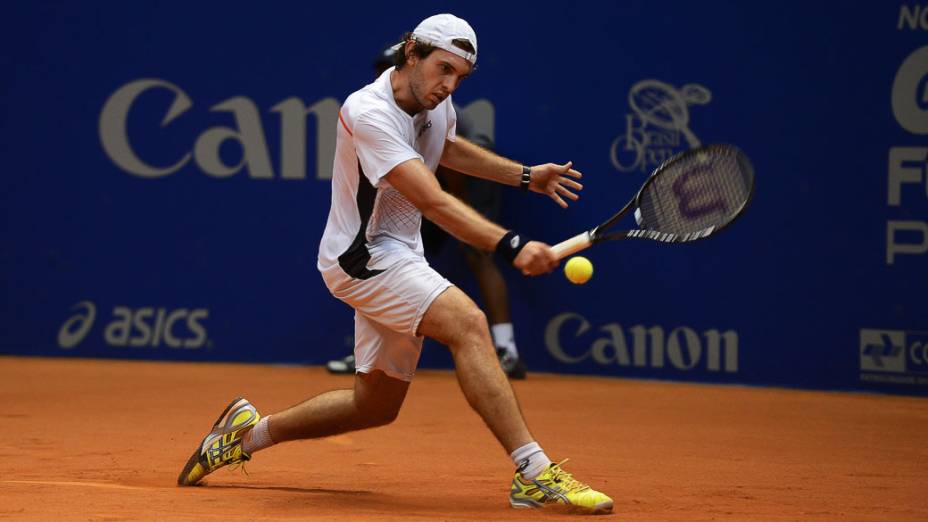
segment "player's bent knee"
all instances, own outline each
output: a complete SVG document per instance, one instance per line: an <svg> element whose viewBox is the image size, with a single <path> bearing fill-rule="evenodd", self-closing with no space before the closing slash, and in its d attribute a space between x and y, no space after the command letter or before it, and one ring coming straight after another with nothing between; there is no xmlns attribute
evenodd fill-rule
<svg viewBox="0 0 928 522"><path fill-rule="evenodd" d="M375 427L392 423L397 417L405 398L410 383L386 376L382 371L376 370L370 374L358 373L354 398L357 422L365 427Z"/></svg>
<svg viewBox="0 0 928 522"><path fill-rule="evenodd" d="M489 328L486 314L481 310L475 306L469 308L461 318L461 324L467 331L481 331Z"/></svg>
<svg viewBox="0 0 928 522"><path fill-rule="evenodd" d="M418 334L431 338L451 348L473 341L474 335L489 338L489 329L486 316L480 308L468 297L456 287L451 287L446 292L439 296L426 313L419 327Z"/></svg>
<svg viewBox="0 0 928 522"><path fill-rule="evenodd" d="M362 403L358 405L358 421L366 427L375 427L387 425L395 421L398 416L400 408L400 404L395 405L391 404L384 404Z"/></svg>
<svg viewBox="0 0 928 522"><path fill-rule="evenodd" d="M389 410L380 412L371 419L372 427L377 426L384 426L393 423L397 419L399 412L399 408L394 410Z"/></svg>
<svg viewBox="0 0 928 522"><path fill-rule="evenodd" d="M488 322L486 315L479 308L473 307L460 315L456 320L453 330L446 344L452 352L463 349L476 347L489 346L490 338Z"/></svg>

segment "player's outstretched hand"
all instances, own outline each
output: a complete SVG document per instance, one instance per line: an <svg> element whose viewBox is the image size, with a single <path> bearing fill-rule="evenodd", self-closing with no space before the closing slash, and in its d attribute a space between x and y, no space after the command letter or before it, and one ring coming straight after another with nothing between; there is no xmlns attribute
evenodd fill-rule
<svg viewBox="0 0 928 522"><path fill-rule="evenodd" d="M568 203L563 199L566 198L575 201L579 199L577 192L583 189L583 185L571 178L579 179L583 177L579 171L572 169L572 162L561 165L550 163L532 166L530 189L547 195L563 208L568 208Z"/></svg>
<svg viewBox="0 0 928 522"><path fill-rule="evenodd" d="M536 241L529 241L518 254L513 262L514 266L527 276L535 276L551 272L558 266L560 261L550 246L544 243Z"/></svg>

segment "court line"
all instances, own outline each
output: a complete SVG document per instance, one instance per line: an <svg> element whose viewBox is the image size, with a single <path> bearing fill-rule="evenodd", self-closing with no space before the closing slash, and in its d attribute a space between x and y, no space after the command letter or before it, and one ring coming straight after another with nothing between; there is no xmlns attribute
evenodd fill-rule
<svg viewBox="0 0 928 522"><path fill-rule="evenodd" d="M157 488L149 487L131 486L99 482L54 481L20 480L4 480L3 483L38 485L64 486L92 487L97 488L112 489L139 490L148 491Z"/></svg>

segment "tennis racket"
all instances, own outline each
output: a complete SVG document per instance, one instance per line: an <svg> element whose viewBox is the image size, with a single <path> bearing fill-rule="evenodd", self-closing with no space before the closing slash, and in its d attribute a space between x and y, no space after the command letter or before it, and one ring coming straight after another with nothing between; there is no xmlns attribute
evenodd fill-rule
<svg viewBox="0 0 928 522"><path fill-rule="evenodd" d="M597 227L566 240L552 247L558 258L562 259L602 241L626 239L647 239L667 243L690 242L707 238L719 232L741 216L752 198L754 186L754 170L747 156L739 148L725 144L715 144L681 152L667 160L654 170L633 199L626 204L620 211ZM608 231L632 211L639 229Z"/></svg>

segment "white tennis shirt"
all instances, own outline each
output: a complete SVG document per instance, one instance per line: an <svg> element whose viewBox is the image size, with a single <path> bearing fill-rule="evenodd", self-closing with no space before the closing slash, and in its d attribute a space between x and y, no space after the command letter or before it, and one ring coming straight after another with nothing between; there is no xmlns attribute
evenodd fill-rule
<svg viewBox="0 0 928 522"><path fill-rule="evenodd" d="M383 178L398 164L416 158L422 160L433 173L437 170L446 140L455 141L456 116L449 96L433 109L410 116L396 104L390 79L395 68L391 67L372 83L353 93L347 98L340 111L333 171L331 205L326 227L320 243L317 267L323 273L340 266L343 271L354 278L365 279L379 273L368 268L368 261L399 250L424 256L420 230L422 213Z"/></svg>

